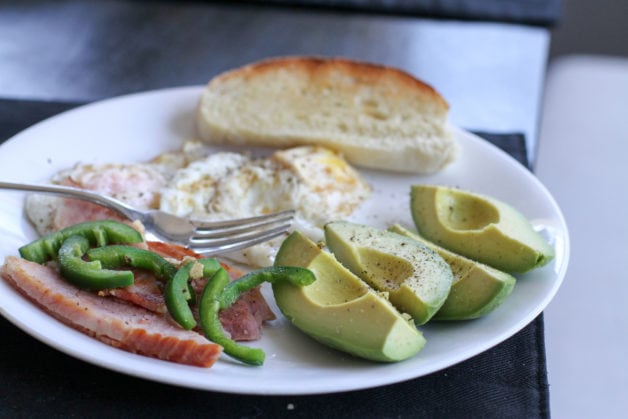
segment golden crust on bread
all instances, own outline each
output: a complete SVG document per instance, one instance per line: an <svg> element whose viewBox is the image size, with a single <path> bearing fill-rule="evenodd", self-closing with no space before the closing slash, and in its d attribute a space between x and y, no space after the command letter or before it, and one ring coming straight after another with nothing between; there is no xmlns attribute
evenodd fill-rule
<svg viewBox="0 0 628 419"><path fill-rule="evenodd" d="M276 57L249 64L235 70L225 72L211 80L210 84L220 84L231 78L246 79L260 76L266 73L274 74L279 69L296 72L308 75L314 83L326 80L330 73L343 73L355 78L353 85L354 89L361 84L378 84L395 85L399 88L404 88L405 94L414 93L430 97L435 104L449 110L449 105L445 100L434 88L404 71L395 68L377 64L350 60L343 58L297 57Z"/></svg>
<svg viewBox="0 0 628 419"><path fill-rule="evenodd" d="M399 69L340 58L298 57L281 57L250 64L221 74L211 80L202 95L197 114L197 128L201 139L210 143L285 147L314 144L330 148L344 154L348 161L355 165L371 168L421 173L430 173L440 169L455 158L456 147L447 123L449 105L436 90L422 81Z"/></svg>

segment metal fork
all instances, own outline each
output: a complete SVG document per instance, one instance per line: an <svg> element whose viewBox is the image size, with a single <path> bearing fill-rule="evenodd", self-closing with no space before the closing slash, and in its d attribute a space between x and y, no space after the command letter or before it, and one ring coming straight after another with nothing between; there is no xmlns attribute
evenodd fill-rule
<svg viewBox="0 0 628 419"><path fill-rule="evenodd" d="M188 247L201 254L208 256L220 254L243 249L269 240L282 234L290 228L294 217L294 210L288 210L265 215L239 219L220 221L203 221L182 218L159 210L140 211L119 200L96 193L92 191L66 186L0 182L0 189L7 189L49 194L85 200L101 205L119 213L132 221L139 220L144 226L147 233L151 233L154 237L160 240L181 245Z"/></svg>

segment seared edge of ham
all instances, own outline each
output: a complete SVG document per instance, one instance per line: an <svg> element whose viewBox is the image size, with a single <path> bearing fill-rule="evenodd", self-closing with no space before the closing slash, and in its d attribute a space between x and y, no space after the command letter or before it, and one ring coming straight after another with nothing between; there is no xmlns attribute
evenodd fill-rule
<svg viewBox="0 0 628 419"><path fill-rule="evenodd" d="M196 366L209 367L215 363L222 352L222 347L208 340L203 336L193 331L187 331L170 322L165 316L110 298L101 297L88 291L83 291L66 282L54 268L38 264L13 256L8 256L0 271L1 276L22 294L55 318L72 327L107 344L131 352L178 363Z"/></svg>

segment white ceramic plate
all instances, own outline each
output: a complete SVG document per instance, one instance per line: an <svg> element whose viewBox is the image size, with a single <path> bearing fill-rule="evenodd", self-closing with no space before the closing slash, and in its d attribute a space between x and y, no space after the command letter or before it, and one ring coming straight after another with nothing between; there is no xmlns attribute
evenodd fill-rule
<svg viewBox="0 0 628 419"><path fill-rule="evenodd" d="M556 250L556 259L549 265L520 277L513 293L505 303L489 316L475 321L429 325L421 327L428 344L415 358L395 364L379 364L362 361L326 348L299 333L280 315L267 288L266 293L280 318L265 328L263 340L253 343L266 351L267 361L263 367L244 366L225 357L210 369L183 366L132 354L112 348L63 325L32 305L4 282L0 280L0 312L18 327L47 344L79 359L123 373L180 386L231 393L254 394L311 394L362 389L398 382L428 374L455 364L482 352L512 336L539 315L556 293L565 274L569 251L568 233L561 211L546 188L521 165L505 153L475 136L461 130L455 130L462 149L458 160L443 171L431 176L402 175L380 172L362 172L374 188L374 194L354 218L383 228L395 222L412 226L408 205L409 185L416 183L435 183L457 186L495 196L517 207L542 230ZM0 146L0 180L43 182L53 173L77 162L142 162L165 150L177 149L183 140L194 137L193 115L201 87L189 87L143 93L103 101L69 111L30 127ZM23 215L23 193L0 191L0 259L17 252L18 247L34 239L36 234Z"/></svg>

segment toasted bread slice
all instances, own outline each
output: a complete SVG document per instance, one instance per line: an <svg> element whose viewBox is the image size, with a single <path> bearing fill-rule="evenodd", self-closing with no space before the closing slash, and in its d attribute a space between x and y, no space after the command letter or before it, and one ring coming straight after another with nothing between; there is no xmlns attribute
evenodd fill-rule
<svg viewBox="0 0 628 419"><path fill-rule="evenodd" d="M212 79L204 90L198 107L197 126L199 136L206 142L220 144L285 147L308 144L320 145L342 153L350 163L361 167L416 173L431 173L439 170L454 159L457 148L447 122L449 105L433 88L400 70L383 66L335 58L285 57L257 62L222 74Z"/></svg>

